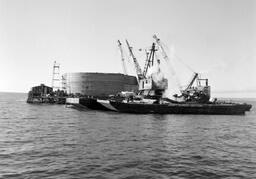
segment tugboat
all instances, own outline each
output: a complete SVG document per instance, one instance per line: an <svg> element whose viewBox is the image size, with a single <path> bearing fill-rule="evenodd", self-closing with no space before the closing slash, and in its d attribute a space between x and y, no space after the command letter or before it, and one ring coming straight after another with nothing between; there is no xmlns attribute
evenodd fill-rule
<svg viewBox="0 0 256 179"><path fill-rule="evenodd" d="M240 115L244 114L251 109L252 105L244 103L235 103L221 102L216 99L211 100L210 95L210 87L208 83L208 79L204 79L200 78L198 73L194 73L192 79L189 83L184 89L180 89L180 94L174 94L172 99L163 97L164 92L168 89L168 80L164 76L160 69L160 61L158 58L156 64L154 63L155 59L155 52L160 49L162 53L165 60L169 60L167 55L159 39L154 34L154 39L155 39L159 49L157 49L155 43L152 44L151 50L147 59L146 62L143 73L142 72L134 55L128 41L126 41L129 50L135 64L139 85L139 94L131 93L127 96L123 96L122 100L114 98L107 100L98 100L97 102L110 110L119 112L143 114L149 113L160 114L203 114L226 115ZM153 67L156 66L156 70L152 73L147 75L148 69Z"/></svg>

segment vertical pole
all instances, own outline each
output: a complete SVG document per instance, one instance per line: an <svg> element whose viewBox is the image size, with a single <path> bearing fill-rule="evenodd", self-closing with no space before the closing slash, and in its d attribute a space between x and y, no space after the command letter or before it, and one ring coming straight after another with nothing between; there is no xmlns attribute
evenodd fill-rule
<svg viewBox="0 0 256 179"><path fill-rule="evenodd" d="M60 71L60 65L56 63L58 62L54 61L53 70L52 85L53 90L56 89L56 90L60 89L60 80L61 80L60 78L60 74L59 69ZM56 85L56 82L58 82L59 84Z"/></svg>

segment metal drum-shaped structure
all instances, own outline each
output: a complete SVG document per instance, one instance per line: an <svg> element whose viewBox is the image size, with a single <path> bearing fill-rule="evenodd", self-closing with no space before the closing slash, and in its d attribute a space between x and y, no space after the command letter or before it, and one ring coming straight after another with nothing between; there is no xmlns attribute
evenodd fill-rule
<svg viewBox="0 0 256 179"><path fill-rule="evenodd" d="M65 73L63 76L63 86L65 91L69 94L78 94L90 96L103 96L114 95L119 92L122 91L136 91L138 90L138 86L136 77L122 74L118 73L90 73L82 72L80 73Z"/></svg>

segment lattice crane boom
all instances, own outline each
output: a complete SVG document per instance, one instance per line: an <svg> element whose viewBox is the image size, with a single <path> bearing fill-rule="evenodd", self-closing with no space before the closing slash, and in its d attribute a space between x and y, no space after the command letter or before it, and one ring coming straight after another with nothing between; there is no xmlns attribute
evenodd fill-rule
<svg viewBox="0 0 256 179"><path fill-rule="evenodd" d="M119 41L121 40L116 41L118 42L118 46L121 54L122 66L124 74L127 75L127 67L126 69L124 54L121 42Z"/></svg>
<svg viewBox="0 0 256 179"><path fill-rule="evenodd" d="M138 62L136 58L133 53L132 48L129 44L129 43L126 39L127 48L128 46L129 51L134 63L137 75L139 80L143 79L144 77L142 73L142 71Z"/></svg>
<svg viewBox="0 0 256 179"><path fill-rule="evenodd" d="M194 74L191 81L190 82L185 89L186 90L190 88L193 84L196 79L197 79L199 74L198 73L194 73Z"/></svg>

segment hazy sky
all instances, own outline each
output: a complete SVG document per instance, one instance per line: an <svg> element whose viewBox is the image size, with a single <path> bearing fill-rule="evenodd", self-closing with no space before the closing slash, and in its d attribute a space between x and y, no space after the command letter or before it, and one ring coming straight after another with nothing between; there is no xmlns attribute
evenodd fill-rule
<svg viewBox="0 0 256 179"><path fill-rule="evenodd" d="M120 40L129 39L131 44L135 48L143 48L149 46L153 41L152 34L157 34L167 47L174 47L176 54L187 64L198 72L202 72L203 76L208 77L213 90L256 90L256 1L250 0L122 0L0 0L0 91L9 91L26 92L34 85L42 83L51 84L52 67L54 59L60 62L62 72L122 72L121 60L116 41ZM142 65L145 57L136 50L134 51Z"/></svg>

